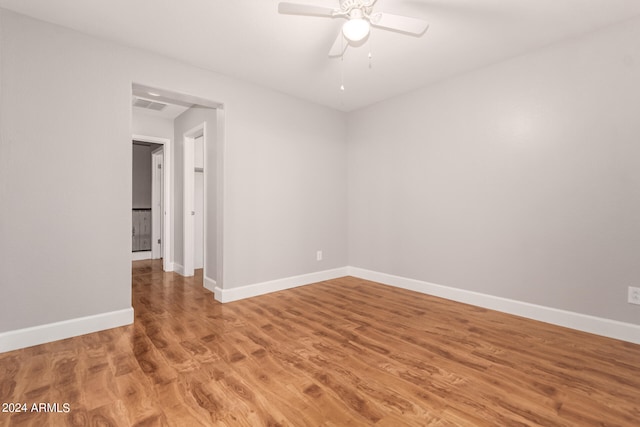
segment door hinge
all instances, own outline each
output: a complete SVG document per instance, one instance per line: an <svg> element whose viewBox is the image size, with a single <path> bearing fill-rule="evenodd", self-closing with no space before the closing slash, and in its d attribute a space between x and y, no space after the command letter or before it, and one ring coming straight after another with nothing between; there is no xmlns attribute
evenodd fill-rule
<svg viewBox="0 0 640 427"><path fill-rule="evenodd" d="M157 242L159 244L161 244L161 239L158 239Z"/></svg>
<svg viewBox="0 0 640 427"><path fill-rule="evenodd" d="M162 165L160 164L158 164L158 169L162 169Z"/></svg>

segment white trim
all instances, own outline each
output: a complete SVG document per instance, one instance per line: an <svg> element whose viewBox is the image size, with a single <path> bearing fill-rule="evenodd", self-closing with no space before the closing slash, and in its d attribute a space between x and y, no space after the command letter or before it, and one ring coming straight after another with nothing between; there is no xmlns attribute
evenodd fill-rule
<svg viewBox="0 0 640 427"><path fill-rule="evenodd" d="M216 224L216 269L215 273L216 277L216 285L224 286L224 225L225 189L224 185L225 157L225 111L221 108L216 108L216 133L214 142L216 153Z"/></svg>
<svg viewBox="0 0 640 427"><path fill-rule="evenodd" d="M346 276L347 274L347 267L342 267L334 269L295 276L254 284L228 289L222 289L216 286L214 289L215 299L223 303L235 301L274 292L333 279Z"/></svg>
<svg viewBox="0 0 640 427"><path fill-rule="evenodd" d="M640 325L632 324L568 311L519 301L440 285L355 267L347 267L348 275L392 286L477 306L561 326L598 335L640 344Z"/></svg>
<svg viewBox="0 0 640 427"><path fill-rule="evenodd" d="M205 288L212 292L215 292L215 288L217 287L217 283L216 280L210 278L205 276L203 276L203 282L204 288Z"/></svg>
<svg viewBox="0 0 640 427"><path fill-rule="evenodd" d="M170 139L166 138L135 134L132 134L132 140L160 144L164 145L164 195L163 197L165 216L163 224L163 252L162 256L163 260L163 271L174 271L171 267L171 247L172 243L171 236L171 232L173 225L173 219L171 213L173 209L173 202L171 198L172 178L171 156L172 148Z"/></svg>
<svg viewBox="0 0 640 427"><path fill-rule="evenodd" d="M132 261L134 261L147 260L152 258L152 252L150 251L139 251L135 252L132 252Z"/></svg>
<svg viewBox="0 0 640 427"><path fill-rule="evenodd" d="M64 339L95 332L132 324L134 319L134 312L133 308L126 309L73 319L42 325L6 332L0 333L0 352L5 352Z"/></svg>
<svg viewBox="0 0 640 427"><path fill-rule="evenodd" d="M184 274L184 267L180 264L176 262L172 263L172 271L173 271L182 276L186 276Z"/></svg>
<svg viewBox="0 0 640 427"><path fill-rule="evenodd" d="M132 140L143 142L146 142L158 144L167 144L171 141L167 138L157 137L144 135L134 134L132 134Z"/></svg>

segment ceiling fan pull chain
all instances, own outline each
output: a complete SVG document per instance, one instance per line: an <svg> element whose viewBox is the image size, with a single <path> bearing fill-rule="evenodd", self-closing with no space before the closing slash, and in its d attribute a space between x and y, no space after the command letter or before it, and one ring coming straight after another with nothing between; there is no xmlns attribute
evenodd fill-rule
<svg viewBox="0 0 640 427"><path fill-rule="evenodd" d="M368 39L367 42L369 49L368 58L369 64L369 69L373 68L372 67L372 53L371 43L372 45L371 38L371 34L370 34Z"/></svg>
<svg viewBox="0 0 640 427"><path fill-rule="evenodd" d="M344 84L344 51L345 53L344 46L344 37L341 38L342 49L342 53L340 58L341 60L340 67L341 81L340 92L344 92L345 89Z"/></svg>
<svg viewBox="0 0 640 427"><path fill-rule="evenodd" d="M344 86L344 49L340 58L340 93L340 103L343 108L345 104L344 97L345 88Z"/></svg>

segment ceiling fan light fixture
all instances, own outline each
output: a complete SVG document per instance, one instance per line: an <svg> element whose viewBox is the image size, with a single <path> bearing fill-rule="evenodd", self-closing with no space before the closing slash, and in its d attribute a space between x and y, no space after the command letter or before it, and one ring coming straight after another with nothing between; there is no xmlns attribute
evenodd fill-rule
<svg viewBox="0 0 640 427"><path fill-rule="evenodd" d="M357 42L362 40L369 34L370 30L370 25L368 21L361 18L353 19L346 22L343 26L342 30L345 37L349 40L353 42Z"/></svg>
<svg viewBox="0 0 640 427"><path fill-rule="evenodd" d="M368 20L364 18L362 10L358 9L353 9L350 14L350 19L343 25L342 30L344 37L353 42L357 42L363 40L369 34L370 30L370 24Z"/></svg>

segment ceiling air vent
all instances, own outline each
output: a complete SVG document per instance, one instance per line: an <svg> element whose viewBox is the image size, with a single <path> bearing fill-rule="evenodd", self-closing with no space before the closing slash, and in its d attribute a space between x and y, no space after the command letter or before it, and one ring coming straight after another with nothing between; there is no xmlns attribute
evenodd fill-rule
<svg viewBox="0 0 640 427"><path fill-rule="evenodd" d="M136 107L153 110L160 111L164 110L167 106L167 104L163 103L142 98L138 98L136 97L133 102L133 106Z"/></svg>

